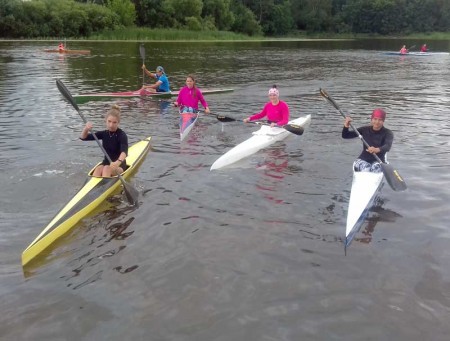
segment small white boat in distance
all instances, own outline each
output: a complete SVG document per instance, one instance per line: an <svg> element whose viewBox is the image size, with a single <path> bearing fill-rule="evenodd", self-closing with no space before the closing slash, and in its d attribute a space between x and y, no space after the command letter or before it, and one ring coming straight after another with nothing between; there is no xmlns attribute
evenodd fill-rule
<svg viewBox="0 0 450 341"><path fill-rule="evenodd" d="M446 56L450 55L450 53L448 52L409 52L405 54L401 54L400 52L396 51L394 52L386 52L382 53L385 55L389 55L408 56Z"/></svg>
<svg viewBox="0 0 450 341"><path fill-rule="evenodd" d="M375 173L372 172L358 171L353 170L353 178L348 209L346 229L345 249L349 246L354 236L361 226L370 208L373 204L384 183L384 176L383 172Z"/></svg>
<svg viewBox="0 0 450 341"><path fill-rule="evenodd" d="M239 144L227 152L214 162L210 169L211 170L219 169L234 163L257 152L262 149L267 147L275 142L280 141L293 134L283 128L277 127L271 127L268 125L262 125L260 129L254 132L252 137ZM297 125L305 128L311 123L311 115L305 116L289 121L289 124Z"/></svg>

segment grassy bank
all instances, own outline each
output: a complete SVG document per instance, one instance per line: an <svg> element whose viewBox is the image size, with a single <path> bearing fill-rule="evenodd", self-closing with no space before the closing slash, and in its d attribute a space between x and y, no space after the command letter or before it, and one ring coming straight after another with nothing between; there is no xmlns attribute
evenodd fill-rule
<svg viewBox="0 0 450 341"><path fill-rule="evenodd" d="M225 41L248 40L261 40L265 37L252 37L242 34L238 34L230 32L220 31L192 31L186 30L164 29L132 28L125 28L120 30L110 31L106 31L99 34L93 35L88 38L90 40L114 40L147 41L216 41L221 40Z"/></svg>
<svg viewBox="0 0 450 341"><path fill-rule="evenodd" d="M107 31L84 38L76 38L66 37L67 40L76 41L92 40L105 41L205 41L230 41L273 41L320 40L342 40L365 39L413 39L425 41L428 40L450 40L450 32L434 32L425 34L419 33L404 35L393 35L389 36L362 34L356 34L344 33L340 34L328 33L307 33L303 31L294 32L289 35L280 37L250 36L223 31L196 31L168 29L130 28L126 28L118 30L112 31ZM14 40L56 40L61 41L60 37L45 37L33 39L11 39ZM10 40L4 38L0 40Z"/></svg>
<svg viewBox="0 0 450 341"><path fill-rule="evenodd" d="M311 34L301 31L293 33L288 36L278 37L250 36L222 31L196 31L169 29L130 28L129 28L112 31L106 31L89 37L88 40L118 40L141 41L237 41L286 40L303 40L322 39L326 40L333 39L413 39L450 40L450 32L435 32L426 34L420 33L404 35L388 36L361 34L355 34L345 33L341 34L325 33L319 33Z"/></svg>

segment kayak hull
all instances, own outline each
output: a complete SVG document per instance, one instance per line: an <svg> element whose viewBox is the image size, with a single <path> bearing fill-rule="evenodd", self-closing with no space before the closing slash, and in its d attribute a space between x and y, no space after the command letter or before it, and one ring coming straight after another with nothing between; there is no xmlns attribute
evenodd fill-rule
<svg viewBox="0 0 450 341"><path fill-rule="evenodd" d="M200 114L196 113L180 113L180 141L184 140L193 128Z"/></svg>
<svg viewBox="0 0 450 341"><path fill-rule="evenodd" d="M214 162L210 169L211 170L219 169L230 165L244 158L256 153L256 152L288 137L291 133L282 128L276 127L271 128L269 125L264 125L257 131L253 132L253 136L234 147ZM298 125L305 128L311 123L311 115L305 116L289 121L290 124Z"/></svg>
<svg viewBox="0 0 450 341"><path fill-rule="evenodd" d="M407 56L448 56L450 53L446 52L409 52L406 54L402 54L398 52L385 52L384 55L388 55Z"/></svg>
<svg viewBox="0 0 450 341"><path fill-rule="evenodd" d="M43 51L45 52L52 53L70 54L89 54L92 52L89 50L67 50L51 49L47 49Z"/></svg>
<svg viewBox="0 0 450 341"><path fill-rule="evenodd" d="M72 96L78 104L82 104L90 101L101 100L105 100L115 98L140 98L138 97L146 98L169 98L178 96L179 91L165 92L152 92L145 90L140 89L135 91L113 92L100 93L82 94ZM205 95L210 94L217 94L231 92L235 90L231 89L202 89L202 93Z"/></svg>
<svg viewBox="0 0 450 341"><path fill-rule="evenodd" d="M87 216L91 212L120 187L121 181L117 176L108 178L97 177L91 176L95 167L88 173L88 177L84 185L75 195L55 216L45 228L26 249L22 252L22 265L24 266L35 258L58 239L68 232L83 218ZM126 161L128 167L121 175L125 180L136 171L137 167L142 163L150 148L150 143L151 137L138 142L130 147Z"/></svg>
<svg viewBox="0 0 450 341"><path fill-rule="evenodd" d="M353 177L348 208L346 227L346 234L345 247L349 246L354 236L361 226L365 219L370 208L373 204L384 183L384 176L382 172L377 173L369 172L359 172L353 171Z"/></svg>

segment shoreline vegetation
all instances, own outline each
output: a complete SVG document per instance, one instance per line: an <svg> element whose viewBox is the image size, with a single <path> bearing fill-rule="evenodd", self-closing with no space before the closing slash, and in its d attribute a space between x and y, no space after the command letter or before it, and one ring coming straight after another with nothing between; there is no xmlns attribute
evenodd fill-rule
<svg viewBox="0 0 450 341"><path fill-rule="evenodd" d="M164 42L224 42L275 41L321 41L371 39L389 40L390 39L403 39L407 40L416 39L439 40L450 40L450 32L445 32L419 33L404 35L387 35L387 36L368 34L331 34L323 33L311 34L304 32L298 32L288 36L276 37L250 36L224 31L196 31L172 29L127 28L124 28L112 31L106 31L86 37L78 38L68 37L64 38L58 37L49 37L14 39L0 38L0 41L89 41L128 41L149 42L153 41Z"/></svg>
<svg viewBox="0 0 450 341"><path fill-rule="evenodd" d="M385 0L381 1L367 0L244 0L49 0L0 0L0 37L5 39L58 40L63 39L97 41L262 41L329 39L431 39L450 39L450 5L448 0Z"/></svg>

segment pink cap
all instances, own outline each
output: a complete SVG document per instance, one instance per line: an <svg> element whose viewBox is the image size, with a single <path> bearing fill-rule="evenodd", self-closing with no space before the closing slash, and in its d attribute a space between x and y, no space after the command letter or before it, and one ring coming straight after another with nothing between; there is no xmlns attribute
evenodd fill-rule
<svg viewBox="0 0 450 341"><path fill-rule="evenodd" d="M372 120L374 118L378 118L383 120L381 121L385 121L386 117L386 112L382 109L378 108L374 110L373 111L371 116Z"/></svg>

